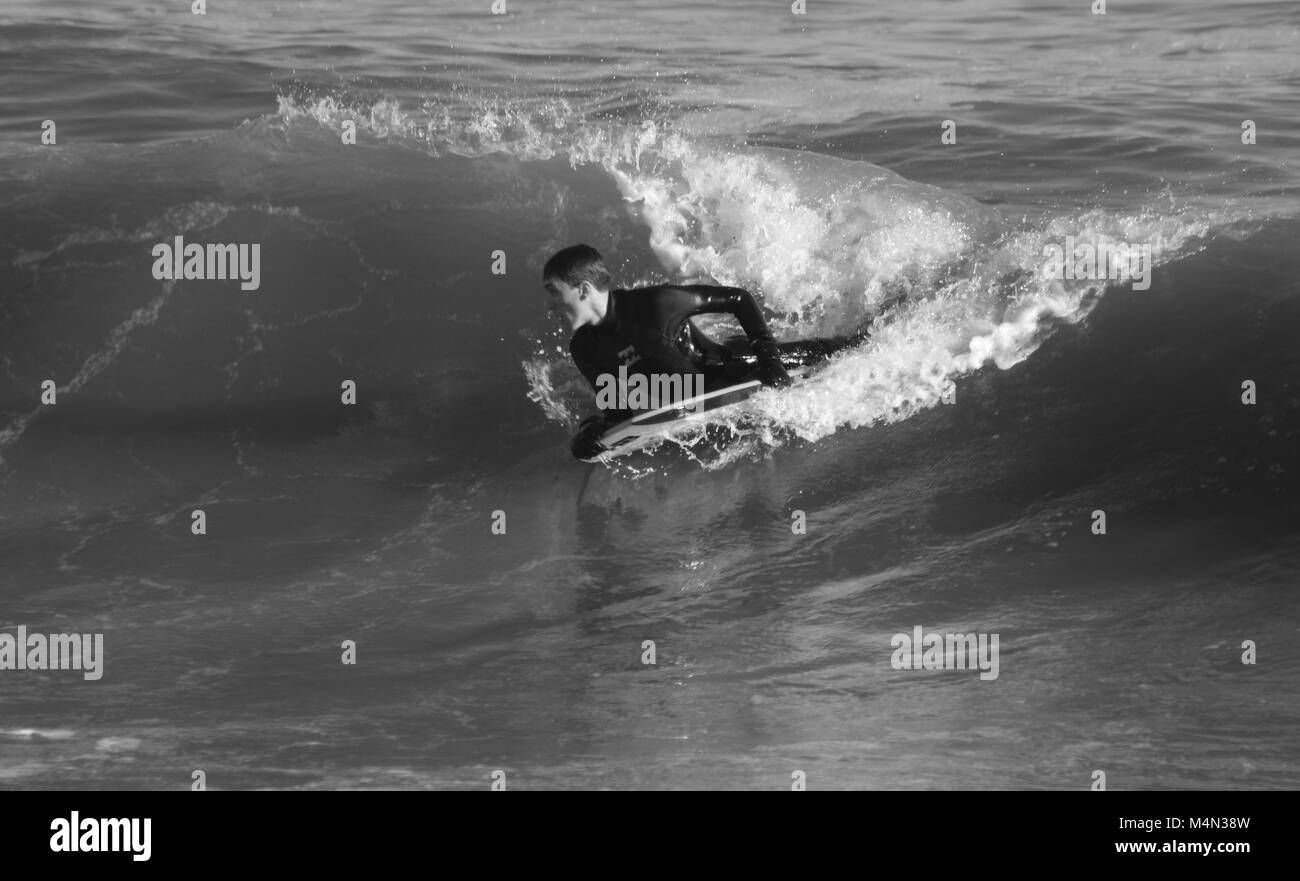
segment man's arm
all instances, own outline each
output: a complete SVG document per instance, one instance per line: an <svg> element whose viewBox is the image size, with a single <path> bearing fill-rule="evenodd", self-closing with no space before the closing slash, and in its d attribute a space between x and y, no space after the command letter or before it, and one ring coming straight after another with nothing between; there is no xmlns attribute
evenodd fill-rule
<svg viewBox="0 0 1300 881"><path fill-rule="evenodd" d="M711 313L728 313L736 318L749 338L763 372L763 381L770 385L788 385L790 380L781 362L779 350L756 301L748 291L739 288L719 286L693 285L683 287L697 298L697 304L690 314Z"/></svg>
<svg viewBox="0 0 1300 881"><path fill-rule="evenodd" d="M692 321L688 320L687 325L689 331L691 343L694 349L702 355L706 364L717 365L721 363L726 355L726 348L701 331Z"/></svg>
<svg viewBox="0 0 1300 881"><path fill-rule="evenodd" d="M631 416L626 411L606 410L598 409L596 413L585 418L581 421L577 432L571 441L571 450L577 459L590 459L603 449L598 442L598 438L611 426ZM608 372L595 362L580 339L576 336L570 341L570 353L576 367L588 382L594 392L598 391L598 379L601 374Z"/></svg>
<svg viewBox="0 0 1300 881"><path fill-rule="evenodd" d="M597 389L597 382L599 375L603 372L591 357L579 336L575 335L571 340L569 347L571 357L575 365L594 391Z"/></svg>

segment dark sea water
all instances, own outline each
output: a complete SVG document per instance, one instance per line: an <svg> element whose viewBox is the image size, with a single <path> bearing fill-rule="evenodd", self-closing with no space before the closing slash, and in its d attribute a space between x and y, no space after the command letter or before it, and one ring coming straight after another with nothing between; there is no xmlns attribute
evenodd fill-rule
<svg viewBox="0 0 1300 881"><path fill-rule="evenodd" d="M1300 348L1300 6L1293 2L1117 2L1095 17L1086 2L812 2L804 17L778 2L508 3L509 15L488 15L489 2L214 2L198 17L183 2L0 2L0 631L104 633L104 673L0 670L0 788L186 788L199 768L212 788L486 788L498 768L514 788L788 788L797 769L813 788L1087 788L1102 769L1110 789L1300 787ZM870 338L807 385L763 398L753 419L725 421L610 468L572 461L567 437L592 404L539 288L540 267L554 250L577 241L602 249L621 286L688 279L746 286L760 298L780 339L851 331L900 293L908 296ZM914 630L1000 634L1000 673L893 670L891 636ZM190 242L260 244L261 284L153 278L151 248L179 236ZM1067 239L1150 245L1150 285L1047 277L1042 249ZM208 534L191 535L190 511L207 512ZM358 404L339 402L344 380L357 382ZM340 663L342 641L356 641L357 664ZM45 379L58 385L57 405L40 404Z"/></svg>

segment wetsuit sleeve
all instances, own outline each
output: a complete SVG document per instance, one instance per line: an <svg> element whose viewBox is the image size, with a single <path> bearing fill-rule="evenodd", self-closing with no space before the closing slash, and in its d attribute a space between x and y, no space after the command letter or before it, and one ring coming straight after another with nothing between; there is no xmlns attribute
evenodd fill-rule
<svg viewBox="0 0 1300 881"><path fill-rule="evenodd" d="M601 374L615 372L607 367L603 367L596 362L588 347L580 337L576 336L570 341L570 354L575 364L594 392L598 392L598 380ZM629 418L633 415L630 411L623 410L607 409L598 411L596 421L608 427ZM592 417L582 421L585 426Z"/></svg>
<svg viewBox="0 0 1300 881"><path fill-rule="evenodd" d="M570 343L570 354L577 368L588 382L594 392L597 388L597 381L602 371L592 358L587 346L583 342L581 338L575 335Z"/></svg>
<svg viewBox="0 0 1300 881"><path fill-rule="evenodd" d="M696 297L696 303L690 314L713 313L728 313L736 318L751 341L753 350L762 364L774 364L779 367L781 362L778 348L756 301L748 291L739 288L697 285L684 288Z"/></svg>
<svg viewBox="0 0 1300 881"><path fill-rule="evenodd" d="M689 319L687 323L692 344L695 350L703 356L706 363L711 362L717 364L724 360L727 350L697 328Z"/></svg>

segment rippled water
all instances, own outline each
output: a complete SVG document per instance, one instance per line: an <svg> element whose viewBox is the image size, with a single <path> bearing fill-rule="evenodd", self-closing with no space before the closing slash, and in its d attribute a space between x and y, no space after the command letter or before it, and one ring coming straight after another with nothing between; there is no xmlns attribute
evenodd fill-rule
<svg viewBox="0 0 1300 881"><path fill-rule="evenodd" d="M512 787L787 788L797 768L814 788L1085 788L1102 768L1112 789L1296 787L1295 501L1300 394L1297 180L1300 15L1294 3L1150 4L1091 16L1087 3L914 2L893 10L818 0L806 15L736 3L620 3L616 15L577 5L510 3L506 17L454 3L222 3L195 17L181 3L0 3L0 632L103 632L105 675L0 670L0 787L187 788L197 767L213 787L484 787L503 768ZM579 240L601 248L623 285L703 278L753 289L781 338L848 331L902 293L908 302L813 384L765 399L759 420L719 423L610 470L573 463L566 437L591 402L545 312L536 275L552 250ZM174 238L261 245L261 285L153 279L151 247ZM1067 239L1150 245L1150 289L1045 277L1042 248ZM914 629L1000 634L1000 672L894 670L891 637ZM208 535L190 534L193 509L208 512ZM345 378L358 384L356 407L338 403ZM58 404L40 405L42 380L58 385ZM494 250L507 252L508 274L489 273ZM356 641L357 665L340 664L343 640ZM1258 644L1258 664L1241 664L1243 640ZM57 144L40 144L45 119L57 124Z"/></svg>

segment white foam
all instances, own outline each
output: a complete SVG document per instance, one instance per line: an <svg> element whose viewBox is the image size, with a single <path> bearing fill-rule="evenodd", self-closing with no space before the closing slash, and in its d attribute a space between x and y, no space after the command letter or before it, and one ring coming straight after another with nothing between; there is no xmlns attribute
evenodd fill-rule
<svg viewBox="0 0 1300 881"><path fill-rule="evenodd" d="M30 740L64 740L72 738L76 732L69 729L55 729L19 728L18 729L0 730L0 735L17 739Z"/></svg>
<svg viewBox="0 0 1300 881"><path fill-rule="evenodd" d="M138 749L142 743L141 738L117 736L98 739L95 749L104 752L123 752L132 751Z"/></svg>
<svg viewBox="0 0 1300 881"><path fill-rule="evenodd" d="M1197 238L1226 220L1168 206L1128 215L1095 211L1055 216L1025 229L961 194L913 182L872 164L795 151L751 147L695 136L657 122L592 124L576 118L563 102L529 110L491 105L458 122L425 107L418 120L387 101L365 108L343 108L328 98L304 105L281 99L282 118L307 116L334 127L347 117L375 135L421 143L425 149L472 155L501 151L526 161L565 155L573 165L596 165L604 169L647 230L647 244L673 277L708 279L753 290L775 314L771 327L783 339L851 332L886 302L907 294L908 300L863 345L843 355L812 381L786 392L762 395L751 403L758 418L733 427L748 436L736 449L778 444L788 435L815 441L841 428L894 422L939 404L958 378L990 365L1006 370L1030 356L1060 324L1081 321L1094 306L1105 283L1047 278L1041 271L1044 243L1058 241L1147 243L1156 267L1187 251ZM524 364L533 398L551 419L572 424L589 405L589 392L565 357L547 352ZM689 444L701 435L685 428L679 440ZM729 423L725 410L713 424Z"/></svg>

